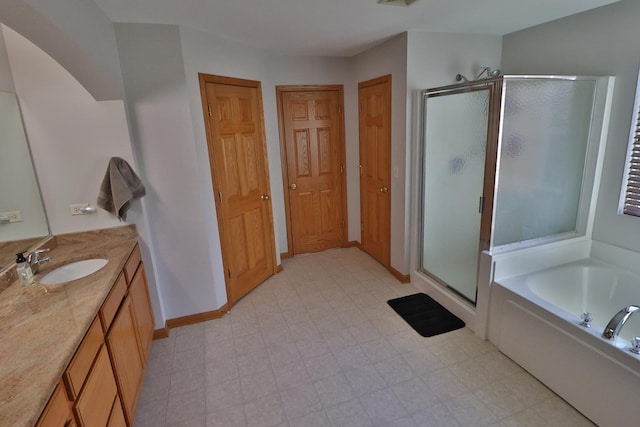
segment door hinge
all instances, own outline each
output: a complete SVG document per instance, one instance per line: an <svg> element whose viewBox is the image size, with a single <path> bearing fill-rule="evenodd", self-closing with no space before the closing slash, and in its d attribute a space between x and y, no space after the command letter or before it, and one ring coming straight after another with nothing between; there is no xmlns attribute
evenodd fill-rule
<svg viewBox="0 0 640 427"><path fill-rule="evenodd" d="M480 196L479 201L479 213L482 214L484 213L485 205L485 198L482 196Z"/></svg>
<svg viewBox="0 0 640 427"><path fill-rule="evenodd" d="M342 165L340 167L340 173L343 174L344 172L345 167L346 166Z"/></svg>
<svg viewBox="0 0 640 427"><path fill-rule="evenodd" d="M362 105L363 104L359 103L359 112L362 112Z"/></svg>
<svg viewBox="0 0 640 427"><path fill-rule="evenodd" d="M361 231L364 231L364 225L365 224L361 223Z"/></svg>
<svg viewBox="0 0 640 427"><path fill-rule="evenodd" d="M362 164L359 165L360 175L364 174L363 173L363 168Z"/></svg>
<svg viewBox="0 0 640 427"><path fill-rule="evenodd" d="M229 268L228 269L228 277L231 278L231 272Z"/></svg>
<svg viewBox="0 0 640 427"><path fill-rule="evenodd" d="M219 201L222 202L222 193L220 190L219 195Z"/></svg>
<svg viewBox="0 0 640 427"><path fill-rule="evenodd" d="M208 104L208 111L209 117L212 117L212 109L210 104Z"/></svg>
<svg viewBox="0 0 640 427"><path fill-rule="evenodd" d="M345 226L345 222L346 221L342 220L342 225L343 229Z"/></svg>
<svg viewBox="0 0 640 427"><path fill-rule="evenodd" d="M343 112L342 111L342 107L343 106L339 105L337 106L338 112L339 113Z"/></svg>

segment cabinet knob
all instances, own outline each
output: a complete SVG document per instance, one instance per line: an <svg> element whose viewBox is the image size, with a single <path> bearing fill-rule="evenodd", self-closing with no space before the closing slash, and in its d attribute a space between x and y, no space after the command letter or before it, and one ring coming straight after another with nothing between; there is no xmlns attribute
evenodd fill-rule
<svg viewBox="0 0 640 427"><path fill-rule="evenodd" d="M297 185L294 183L293 183L288 187L292 190L296 190L297 189Z"/></svg>
<svg viewBox="0 0 640 427"><path fill-rule="evenodd" d="M388 188L387 187L383 187L378 190L382 193L386 193L388 192Z"/></svg>
<svg viewBox="0 0 640 427"><path fill-rule="evenodd" d="M266 194L263 194L261 197L261 198L263 201L267 201L270 200L270 196Z"/></svg>

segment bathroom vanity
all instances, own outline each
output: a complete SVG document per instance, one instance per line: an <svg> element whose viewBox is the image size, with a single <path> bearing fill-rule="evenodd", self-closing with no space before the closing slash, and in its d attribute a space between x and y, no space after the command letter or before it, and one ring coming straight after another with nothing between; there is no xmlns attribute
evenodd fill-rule
<svg viewBox="0 0 640 427"><path fill-rule="evenodd" d="M0 426L132 426L154 330L154 322L144 269L134 226L54 236L51 264L44 264L35 281L59 266L83 259L103 257L109 261L103 268L85 277L50 287L48 293L38 284L23 288L18 282L12 284L0 294Z"/></svg>

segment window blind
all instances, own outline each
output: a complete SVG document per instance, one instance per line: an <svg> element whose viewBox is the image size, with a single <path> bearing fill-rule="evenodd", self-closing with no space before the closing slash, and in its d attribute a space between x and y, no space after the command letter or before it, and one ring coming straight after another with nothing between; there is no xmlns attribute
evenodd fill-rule
<svg viewBox="0 0 640 427"><path fill-rule="evenodd" d="M624 214L636 216L640 217L640 108L636 108L636 113L630 134L631 138L630 143L627 168L626 186L623 209Z"/></svg>

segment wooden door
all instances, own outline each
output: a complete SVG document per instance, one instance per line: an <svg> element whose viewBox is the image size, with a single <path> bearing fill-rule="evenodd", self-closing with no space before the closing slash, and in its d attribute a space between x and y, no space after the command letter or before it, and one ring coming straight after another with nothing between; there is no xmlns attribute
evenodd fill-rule
<svg viewBox="0 0 640 427"><path fill-rule="evenodd" d="M361 248L385 266L390 267L390 207L391 185L390 178L391 156L391 75L359 83L359 127L360 161L361 219Z"/></svg>
<svg viewBox="0 0 640 427"><path fill-rule="evenodd" d="M283 155L283 167L285 174L285 199L287 220L289 251L290 255L319 251L346 245L346 184L345 180L343 116L342 112L343 96L342 86L291 87L283 86L277 88L281 131L281 151Z"/></svg>
<svg viewBox="0 0 640 427"><path fill-rule="evenodd" d="M275 272L275 248L268 168L265 143L260 82L200 74L200 82L216 206L229 305L232 305Z"/></svg>

